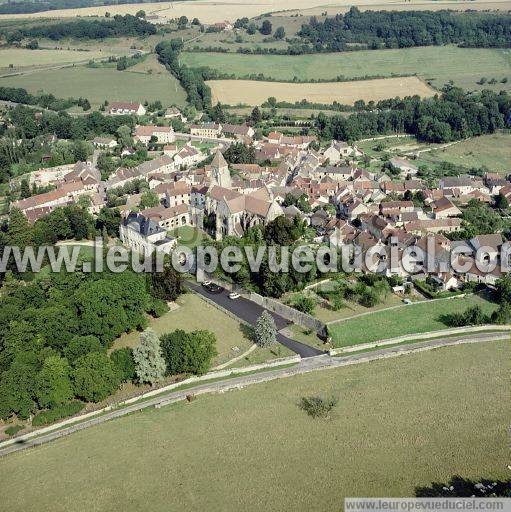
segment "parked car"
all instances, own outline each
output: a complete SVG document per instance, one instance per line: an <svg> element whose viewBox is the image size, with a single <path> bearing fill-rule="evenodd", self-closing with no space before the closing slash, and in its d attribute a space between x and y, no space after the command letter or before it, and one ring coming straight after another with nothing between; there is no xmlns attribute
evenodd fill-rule
<svg viewBox="0 0 511 512"><path fill-rule="evenodd" d="M410 299L406 298L404 300L403 298L403 303L406 304L412 304L412 301Z"/></svg>
<svg viewBox="0 0 511 512"><path fill-rule="evenodd" d="M240 294L236 292L232 292L230 293L229 294L229 298L233 300L240 298Z"/></svg>
<svg viewBox="0 0 511 512"><path fill-rule="evenodd" d="M202 281L202 286L207 288L209 286L212 284L211 281L207 280L203 282Z"/></svg>
<svg viewBox="0 0 511 512"><path fill-rule="evenodd" d="M213 283L208 284L210 285L205 286L206 290L211 293L216 294L221 294L224 289L221 287Z"/></svg>

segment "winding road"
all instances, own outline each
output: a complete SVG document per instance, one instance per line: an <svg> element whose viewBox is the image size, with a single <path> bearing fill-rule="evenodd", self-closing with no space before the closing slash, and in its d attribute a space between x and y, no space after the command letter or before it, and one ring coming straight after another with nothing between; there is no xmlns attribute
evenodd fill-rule
<svg viewBox="0 0 511 512"><path fill-rule="evenodd" d="M240 319L252 325L254 325L265 308L243 297L233 300L228 297L229 292L225 290L220 293L213 293L209 292L202 286L187 280L187 286L202 296L214 302L223 309L227 310ZM303 358L313 357L324 354L325 352L292 339L278 332L277 337L278 342ZM276 314L268 311L274 318L278 331L282 330L293 323Z"/></svg>

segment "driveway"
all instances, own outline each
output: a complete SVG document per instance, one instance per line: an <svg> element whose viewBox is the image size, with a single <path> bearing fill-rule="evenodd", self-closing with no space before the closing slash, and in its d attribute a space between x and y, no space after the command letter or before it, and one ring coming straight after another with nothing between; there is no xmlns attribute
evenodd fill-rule
<svg viewBox="0 0 511 512"><path fill-rule="evenodd" d="M211 293L201 286L187 280L186 285L201 295L213 301L239 318L252 325L254 325L261 314L265 309L257 304L242 297L233 300L228 297L228 291L224 290L220 294ZM277 341L294 352L298 354L303 358L308 358L324 354L325 352L292 339L278 332L277 335ZM280 316L268 311L273 317L279 331L292 323Z"/></svg>

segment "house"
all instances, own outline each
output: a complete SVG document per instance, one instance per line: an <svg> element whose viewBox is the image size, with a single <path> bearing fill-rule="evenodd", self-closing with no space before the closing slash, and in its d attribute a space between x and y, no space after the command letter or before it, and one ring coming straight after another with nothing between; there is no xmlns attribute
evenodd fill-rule
<svg viewBox="0 0 511 512"><path fill-rule="evenodd" d="M130 212L126 218L121 223L119 231L119 237L124 244L140 254L150 255L156 251L162 251L168 255L177 244L177 240L167 236L166 229L162 228L153 220L145 217L138 213Z"/></svg>
<svg viewBox="0 0 511 512"><path fill-rule="evenodd" d="M189 167L198 163L205 158L204 157L200 150L188 143L176 154L174 156L174 163L177 168Z"/></svg>
<svg viewBox="0 0 511 512"><path fill-rule="evenodd" d="M209 25L213 30L218 31L222 31L226 32L228 31L232 31L234 27L233 27L232 23L226 20L225 21L213 23L214 24Z"/></svg>
<svg viewBox="0 0 511 512"><path fill-rule="evenodd" d="M93 145L98 148L103 149L112 149L116 147L118 145L116 140L114 138L110 137L95 137L93 140Z"/></svg>
<svg viewBox="0 0 511 512"><path fill-rule="evenodd" d="M121 102L113 102L109 104L108 113L111 115L143 115L147 112L145 108L141 103Z"/></svg>
<svg viewBox="0 0 511 512"><path fill-rule="evenodd" d="M354 168L347 166L336 167L332 166L328 166L324 167L317 167L311 174L317 179L329 178L335 181L346 181L350 180L353 176L354 172Z"/></svg>
<svg viewBox="0 0 511 512"><path fill-rule="evenodd" d="M158 15L146 15L144 19L149 23L156 25L164 25L169 23L169 19L165 17L162 17Z"/></svg>
<svg viewBox="0 0 511 512"><path fill-rule="evenodd" d="M171 173L174 169L174 161L169 155L163 155L155 159L144 162L136 167L135 169L139 174L141 176L148 176L151 174L167 174Z"/></svg>
<svg viewBox="0 0 511 512"><path fill-rule="evenodd" d="M496 262L499 259L503 241L501 234L497 233L495 234L479 235L473 238L469 242L474 249L476 256L478 251L480 252L480 257L476 257L476 261L479 260L488 263Z"/></svg>
<svg viewBox="0 0 511 512"><path fill-rule="evenodd" d="M190 225L190 215L188 206L185 204L179 204L179 205L168 207L159 206L142 210L140 213L144 218L149 219L158 224L158 226L167 230L176 228L180 226Z"/></svg>
<svg viewBox="0 0 511 512"><path fill-rule="evenodd" d="M442 197L431 204L432 212L435 219L442 219L456 217L460 216L462 213L460 209L456 206L446 197Z"/></svg>
<svg viewBox="0 0 511 512"><path fill-rule="evenodd" d="M334 165L341 161L341 159L346 158L352 156L360 156L362 153L354 146L352 146L345 142L341 141L332 140L330 145L323 153L324 157L328 160L331 165Z"/></svg>
<svg viewBox="0 0 511 512"><path fill-rule="evenodd" d="M270 144L275 144L279 145L295 147L301 149L307 149L312 142L317 141L317 137L313 136L286 136L279 132L270 132L267 138L267 142Z"/></svg>
<svg viewBox="0 0 511 512"><path fill-rule="evenodd" d="M455 218L449 218L445 219L432 219L413 221L404 223L404 227L407 232L412 234L437 233L443 233L441 232L449 233L461 229L461 219Z"/></svg>
<svg viewBox="0 0 511 512"><path fill-rule="evenodd" d="M394 217L399 218L403 213L408 212L414 212L414 205L412 201L387 201L385 202L381 202L379 208L381 216L388 217Z"/></svg>
<svg viewBox="0 0 511 512"><path fill-rule="evenodd" d="M469 194L477 190L489 192L488 191L481 180L476 180L469 176L462 176L458 177L445 177L439 180L439 187L444 191L444 195L452 197Z"/></svg>
<svg viewBox="0 0 511 512"><path fill-rule="evenodd" d="M175 136L174 131L172 127L144 126L139 125L135 129L134 140L139 141L145 145L147 145L151 140L154 137L158 143L162 143L166 144L171 143L175 141Z"/></svg>
<svg viewBox="0 0 511 512"><path fill-rule="evenodd" d="M238 140L245 141L253 138L255 134L255 130L250 126L245 125L241 125L225 124L222 128L222 132L225 136L234 138Z"/></svg>
<svg viewBox="0 0 511 512"><path fill-rule="evenodd" d="M194 136L206 138L219 138L222 132L222 125L212 122L208 123L204 123L200 125L195 124L190 126L190 134Z"/></svg>
<svg viewBox="0 0 511 512"><path fill-rule="evenodd" d="M175 144L167 144L163 146L163 154L172 157L178 152L178 146Z"/></svg>

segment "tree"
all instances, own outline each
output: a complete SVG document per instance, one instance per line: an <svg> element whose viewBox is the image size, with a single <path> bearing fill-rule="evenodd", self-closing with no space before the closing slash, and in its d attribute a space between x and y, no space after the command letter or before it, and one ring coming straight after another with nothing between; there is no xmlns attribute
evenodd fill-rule
<svg viewBox="0 0 511 512"><path fill-rule="evenodd" d="M37 40L36 39L32 39L26 46L26 48L31 50L35 50L39 48L39 44Z"/></svg>
<svg viewBox="0 0 511 512"><path fill-rule="evenodd" d="M173 375L183 373L189 373L199 375L206 373L210 366L212 358L217 355L216 344L216 337L212 332L204 330L198 330L188 333L182 330L176 330L161 337L161 347L166 366L166 374Z"/></svg>
<svg viewBox="0 0 511 512"><path fill-rule="evenodd" d="M284 27L280 26L275 30L274 35L275 39L282 40L286 36Z"/></svg>
<svg viewBox="0 0 511 512"><path fill-rule="evenodd" d="M181 275L173 267L169 259L165 259L164 266L162 273L155 269L151 272L150 281L150 289L153 297L166 301L175 301L182 291Z"/></svg>
<svg viewBox="0 0 511 512"><path fill-rule="evenodd" d="M272 25L270 21L268 20L264 20L259 30L262 35L270 35L272 32Z"/></svg>
<svg viewBox="0 0 511 512"><path fill-rule="evenodd" d="M30 187L27 179L25 178L21 180L20 187L20 198L23 199L30 197L31 195Z"/></svg>
<svg viewBox="0 0 511 512"><path fill-rule="evenodd" d="M116 132L118 141L122 148L132 146L133 144L133 140L131 134L131 129L129 126L125 125L120 125Z"/></svg>
<svg viewBox="0 0 511 512"><path fill-rule="evenodd" d="M264 235L267 243L272 244L272 243L281 246L290 246L301 236L300 228L292 221L283 215L280 215L266 225L264 229Z"/></svg>
<svg viewBox="0 0 511 512"><path fill-rule="evenodd" d="M188 18L185 16L181 16L178 21L178 29L185 29L188 23Z"/></svg>
<svg viewBox="0 0 511 512"><path fill-rule="evenodd" d="M103 207L97 216L96 221L96 229L101 230L106 229L107 234L112 237L119 236L119 226L121 222L121 218L120 211L116 208L111 208Z"/></svg>
<svg viewBox="0 0 511 512"><path fill-rule="evenodd" d="M77 359L75 368L73 372L73 378L76 396L87 401L98 402L108 397L120 384L120 376L114 364L104 352L92 352Z"/></svg>
<svg viewBox="0 0 511 512"><path fill-rule="evenodd" d="M133 352L131 348L124 347L126 348L115 349L110 355L110 358L113 362L118 372L122 382L134 380L136 376L136 371L135 362L133 356Z"/></svg>
<svg viewBox="0 0 511 512"><path fill-rule="evenodd" d="M255 154L255 150L252 146L248 146L240 142L238 142L230 145L223 155L225 159L228 163L243 164L252 164L256 162Z"/></svg>
<svg viewBox="0 0 511 512"><path fill-rule="evenodd" d="M14 362L8 370L2 373L0 380L0 418L6 419L14 413L21 419L27 419L37 409L34 398L35 376L34 366L22 360Z"/></svg>
<svg viewBox="0 0 511 512"><path fill-rule="evenodd" d="M73 398L73 388L70 377L71 370L68 361L60 356L57 355L48 357L44 360L42 368L36 378L36 396L40 407L45 408L49 408L59 406L69 401Z"/></svg>
<svg viewBox="0 0 511 512"><path fill-rule="evenodd" d="M254 329L255 343L261 347L266 347L276 342L276 336L277 332L275 322L273 318L270 313L265 309L258 319L255 325Z"/></svg>
<svg viewBox="0 0 511 512"><path fill-rule="evenodd" d="M260 109L256 106L252 111L250 117L251 121L256 124L260 122L262 119L262 115Z"/></svg>
<svg viewBox="0 0 511 512"><path fill-rule="evenodd" d="M247 27L247 34L252 35L254 35L255 34L257 30L257 26L252 22L253 23L249 23Z"/></svg>
<svg viewBox="0 0 511 512"><path fill-rule="evenodd" d="M509 202L507 198L503 195L500 194L496 196L495 205L496 208L501 209L503 210L508 208L509 206Z"/></svg>
<svg viewBox="0 0 511 512"><path fill-rule="evenodd" d="M165 361L162 355L162 350L160 345L160 341L155 333L152 329L148 329L140 335L140 343L133 351L133 356L135 363L136 373L139 381L143 383L148 383L152 385L162 379L165 374Z"/></svg>
<svg viewBox="0 0 511 512"><path fill-rule="evenodd" d="M141 195L140 204L140 208L143 209L157 206L160 204L158 195L153 191L152 190L148 190Z"/></svg>
<svg viewBox="0 0 511 512"><path fill-rule="evenodd" d="M140 10L136 12L135 16L139 18L145 18L146 16L146 14L144 10Z"/></svg>
<svg viewBox="0 0 511 512"><path fill-rule="evenodd" d="M99 339L95 336L90 335L82 336L77 335L72 338L64 349L64 354L68 361L72 364L79 358L88 354L88 353L101 351L103 348Z"/></svg>

